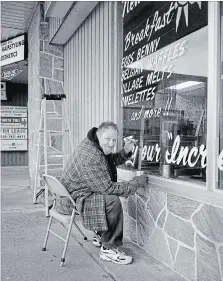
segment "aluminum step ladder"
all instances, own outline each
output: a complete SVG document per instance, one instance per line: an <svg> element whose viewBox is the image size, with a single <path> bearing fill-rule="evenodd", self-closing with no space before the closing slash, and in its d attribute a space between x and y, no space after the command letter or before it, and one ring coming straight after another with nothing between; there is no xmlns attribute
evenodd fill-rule
<svg viewBox="0 0 223 281"><path fill-rule="evenodd" d="M68 112L65 101L66 97L63 93L62 95L43 95L41 103L41 107L40 120L38 134L37 158L36 162L35 173L33 193L33 203L37 205L37 200L40 195L45 191L45 213L48 218L49 214L49 210L53 206L49 205L48 187L44 183L44 186L39 186L41 185L40 172L40 156L41 150L40 152L41 143L42 137L41 139L41 134L43 134L44 160L44 173L48 175L48 160L49 154L48 156L47 141L47 130L53 130L53 128L47 128L47 119L56 120L62 120L62 138L63 136L62 143L64 144L65 137L68 133L68 139L70 146L72 152L74 148L73 145L73 141L71 132L68 117ZM62 103L61 106L62 111L61 115L56 115L51 112L47 112L47 102L58 101ZM65 162L65 161L69 155L65 151L65 144L63 146L63 151L61 157L63 157L63 167Z"/></svg>

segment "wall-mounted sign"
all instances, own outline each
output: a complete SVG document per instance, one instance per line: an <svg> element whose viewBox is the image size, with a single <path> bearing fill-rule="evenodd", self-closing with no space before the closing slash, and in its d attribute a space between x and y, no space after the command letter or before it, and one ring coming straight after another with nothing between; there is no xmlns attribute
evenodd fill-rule
<svg viewBox="0 0 223 281"><path fill-rule="evenodd" d="M6 89L6 82L1 82L1 100L7 100Z"/></svg>
<svg viewBox="0 0 223 281"><path fill-rule="evenodd" d="M27 118L15 117L1 117L1 128L27 128Z"/></svg>
<svg viewBox="0 0 223 281"><path fill-rule="evenodd" d="M10 70L2 71L1 74L1 78L6 80L10 80L17 76L18 75L23 71L22 69L18 70L20 69L12 69L14 70Z"/></svg>
<svg viewBox="0 0 223 281"><path fill-rule="evenodd" d="M27 119L27 107L19 106L1 106L1 117L26 117Z"/></svg>
<svg viewBox="0 0 223 281"><path fill-rule="evenodd" d="M22 151L27 150L28 136L27 110L27 107L15 106L1 106L1 151Z"/></svg>
<svg viewBox="0 0 223 281"><path fill-rule="evenodd" d="M16 62L25 60L27 55L27 43L25 34L24 34L12 39L11 39L7 41L1 42L1 57L0 66L3 66L11 64Z"/></svg>

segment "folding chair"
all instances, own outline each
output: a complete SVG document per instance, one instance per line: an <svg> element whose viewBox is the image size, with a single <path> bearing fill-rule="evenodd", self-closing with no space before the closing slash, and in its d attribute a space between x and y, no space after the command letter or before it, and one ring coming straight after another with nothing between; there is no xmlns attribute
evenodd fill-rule
<svg viewBox="0 0 223 281"><path fill-rule="evenodd" d="M55 177L48 175L44 174L43 179L52 194L54 199L53 206L50 210L49 212L50 216L49 222L43 246L42 251L46 251L46 246L49 234L50 233L54 234L54 235L60 239L65 242L65 244L61 260L60 266L64 266L63 265L65 261L65 257L68 244L71 232L72 227L73 223L86 241L88 239L87 238L83 233L75 222L75 216L79 214L74 201L69 193L66 189ZM55 208L56 199L56 195L68 197L72 203L74 207L71 215L64 215L57 212ZM68 223L69 225L66 237L66 239L63 238L56 233L54 232L50 229L52 222L53 217L54 218L55 218L59 221L64 225L64 224Z"/></svg>

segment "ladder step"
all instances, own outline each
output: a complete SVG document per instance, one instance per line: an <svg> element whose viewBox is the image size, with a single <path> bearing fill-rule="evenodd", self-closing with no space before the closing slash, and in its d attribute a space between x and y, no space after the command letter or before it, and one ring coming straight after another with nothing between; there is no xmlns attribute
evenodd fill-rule
<svg viewBox="0 0 223 281"><path fill-rule="evenodd" d="M54 158L59 157L60 158L61 157L68 156L71 154L60 154L62 155L58 154L56 155L52 154L47 156L47 157Z"/></svg>
<svg viewBox="0 0 223 281"><path fill-rule="evenodd" d="M36 202L38 198L41 194L45 192L45 187L43 186L42 185L40 189L40 186L38 190L37 188L36 198ZM50 193L48 196L48 200L51 201L53 200L53 197Z"/></svg>
<svg viewBox="0 0 223 281"><path fill-rule="evenodd" d="M63 118L65 117L53 115L48 115L47 113L47 118L51 120L62 120L67 121Z"/></svg>
<svg viewBox="0 0 223 281"><path fill-rule="evenodd" d="M38 198L45 190L45 188L41 189L36 193L36 202Z"/></svg>

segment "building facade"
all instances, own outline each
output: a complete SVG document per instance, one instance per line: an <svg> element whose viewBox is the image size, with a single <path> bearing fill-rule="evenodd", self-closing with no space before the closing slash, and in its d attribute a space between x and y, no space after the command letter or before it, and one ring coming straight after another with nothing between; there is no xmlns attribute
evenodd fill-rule
<svg viewBox="0 0 223 281"><path fill-rule="evenodd" d="M135 1L111 2L58 2L38 3L28 31L29 46L29 166L31 187L33 187L36 173L39 122L41 113L42 94L51 95L65 94L72 141L75 148L86 135L90 128L99 125L102 121L111 120L119 124L120 132L118 148L122 147L122 138L132 134L138 141L131 159L119 169L119 180L128 180L135 176L138 171L148 174L149 180L148 188L140 191L126 200L122 199L125 217L125 236L166 265L190 280L223 280L223 243L222 132L222 65L223 49L221 40L223 32L222 26L223 6L220 2L146 2ZM52 119L51 126L47 133L48 172L58 176L63 166L64 152L69 155L71 151L68 138L63 138L63 123ZM61 112L61 105L52 100L47 106L48 111L58 116ZM40 161L44 167L43 156Z"/></svg>

